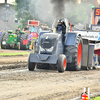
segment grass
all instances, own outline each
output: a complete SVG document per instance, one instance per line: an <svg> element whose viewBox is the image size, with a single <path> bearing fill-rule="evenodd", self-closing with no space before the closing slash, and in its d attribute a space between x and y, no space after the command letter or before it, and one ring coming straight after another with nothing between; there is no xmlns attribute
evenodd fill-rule
<svg viewBox="0 0 100 100"><path fill-rule="evenodd" d="M16 53L0 53L0 56L10 56L23 55L27 55L31 53L28 52L20 52Z"/></svg>
<svg viewBox="0 0 100 100"><path fill-rule="evenodd" d="M98 97L92 98L89 100L100 100L100 96L96 96Z"/></svg>
<svg viewBox="0 0 100 100"><path fill-rule="evenodd" d="M27 55L31 53L29 52L19 52L15 53L0 53L0 56L10 56L23 55ZM1 41L0 43L0 50L1 48Z"/></svg>

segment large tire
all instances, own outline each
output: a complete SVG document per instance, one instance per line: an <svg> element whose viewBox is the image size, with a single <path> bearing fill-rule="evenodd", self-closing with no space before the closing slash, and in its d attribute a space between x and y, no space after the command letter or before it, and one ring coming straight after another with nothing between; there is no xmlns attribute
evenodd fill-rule
<svg viewBox="0 0 100 100"><path fill-rule="evenodd" d="M20 39L20 49L22 50L26 50L27 49L26 45L23 45L23 40L29 39L28 38L28 33L23 33L25 34L21 34Z"/></svg>
<svg viewBox="0 0 100 100"><path fill-rule="evenodd" d="M66 69L67 64L66 57L65 55L61 54L60 56L59 54L57 66L58 72L64 72Z"/></svg>
<svg viewBox="0 0 100 100"><path fill-rule="evenodd" d="M9 33L2 33L1 40L1 48L4 49L10 49L10 45L9 44L3 45L2 42L5 41L6 42L7 41L9 37Z"/></svg>
<svg viewBox="0 0 100 100"><path fill-rule="evenodd" d="M2 33L1 38L1 47L2 49L6 49L6 45L3 45L3 41L7 42L6 41L6 33Z"/></svg>
<svg viewBox="0 0 100 100"><path fill-rule="evenodd" d="M34 71L35 67L35 63L34 62L30 62L30 56L29 54L28 63L28 67L29 71Z"/></svg>
<svg viewBox="0 0 100 100"><path fill-rule="evenodd" d="M67 70L72 70L77 71L81 70L81 64L82 56L83 52L82 54L83 50L83 48L82 50L83 46L82 37L81 36L77 36L77 37L76 41L75 46L69 46L65 47L65 54L68 55L68 59L67 57L68 61L67 65L68 63L67 67ZM69 60L71 57L72 61Z"/></svg>

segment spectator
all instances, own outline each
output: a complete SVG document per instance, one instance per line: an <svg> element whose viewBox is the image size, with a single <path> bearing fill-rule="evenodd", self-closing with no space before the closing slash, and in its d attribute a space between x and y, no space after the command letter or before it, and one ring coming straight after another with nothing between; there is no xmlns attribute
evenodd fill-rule
<svg viewBox="0 0 100 100"><path fill-rule="evenodd" d="M15 33L17 36L17 41L20 42L20 36L21 28L18 29L17 28Z"/></svg>
<svg viewBox="0 0 100 100"><path fill-rule="evenodd" d="M2 30L2 34L4 31L5 30Z"/></svg>
<svg viewBox="0 0 100 100"><path fill-rule="evenodd" d="M28 31L29 30L29 26L28 25L25 29L24 27L24 31Z"/></svg>
<svg viewBox="0 0 100 100"><path fill-rule="evenodd" d="M21 31L21 28L20 28L17 30Z"/></svg>
<svg viewBox="0 0 100 100"><path fill-rule="evenodd" d="M0 37L2 33L2 32L1 30L0 33Z"/></svg>
<svg viewBox="0 0 100 100"><path fill-rule="evenodd" d="M1 30L0 32L0 43L1 41L1 36L3 32Z"/></svg>

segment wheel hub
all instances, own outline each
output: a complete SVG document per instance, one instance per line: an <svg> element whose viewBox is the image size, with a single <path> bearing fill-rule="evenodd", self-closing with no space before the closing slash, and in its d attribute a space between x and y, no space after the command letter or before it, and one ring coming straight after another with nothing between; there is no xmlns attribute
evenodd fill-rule
<svg viewBox="0 0 100 100"><path fill-rule="evenodd" d="M82 54L82 46L80 42L78 48L77 61L78 65L80 65Z"/></svg>

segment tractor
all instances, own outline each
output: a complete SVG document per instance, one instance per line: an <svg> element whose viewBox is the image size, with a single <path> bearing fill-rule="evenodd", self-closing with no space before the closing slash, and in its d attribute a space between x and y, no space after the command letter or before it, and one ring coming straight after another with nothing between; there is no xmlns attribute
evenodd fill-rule
<svg viewBox="0 0 100 100"><path fill-rule="evenodd" d="M54 22L52 26L52 31L40 32L38 39L38 41L35 48L36 48L34 53L30 53L28 60L28 67L29 71L34 71L34 70L36 66L39 70L40 69L45 67L46 68L50 67L55 68L59 71L57 72L64 72L65 70L78 71L82 69L90 69L95 67L94 62L94 46L93 44L89 44L89 40L81 37L81 32L69 32L69 27L68 20L64 18L57 18ZM64 31L59 31L57 30L58 20L61 20L65 26L66 28L65 32L64 39L61 38L63 38L63 34L61 33Z"/></svg>
<svg viewBox="0 0 100 100"><path fill-rule="evenodd" d="M22 42L28 38L28 33L26 32L21 31L17 30L16 30L14 35L13 31L9 31L5 33L5 32L2 34L1 39L1 48L4 49L8 49L15 48L19 50L21 49L22 50L26 50L26 45L22 44L24 43Z"/></svg>

